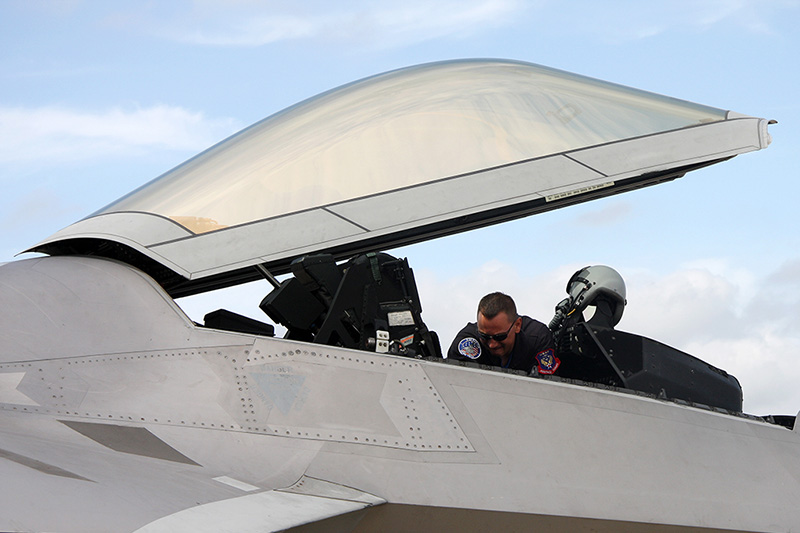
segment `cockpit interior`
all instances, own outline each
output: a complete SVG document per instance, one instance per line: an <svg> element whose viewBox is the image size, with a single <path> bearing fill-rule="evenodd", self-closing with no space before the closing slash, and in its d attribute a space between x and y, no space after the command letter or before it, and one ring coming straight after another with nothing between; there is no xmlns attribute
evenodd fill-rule
<svg viewBox="0 0 800 533"><path fill-rule="evenodd" d="M367 253L337 264L329 253L303 256L291 263L291 277L279 283L262 300L260 307L272 321L285 327L289 339L429 360L444 360L438 335L427 327L422 318L422 305L409 261L383 253ZM662 399L683 401L738 413L742 412L742 390L737 379L723 370L681 351L649 338L615 329L622 316L626 302L625 282L617 271L604 265L593 265L577 271L567 283L567 297L556 305L555 314L549 325L556 341L556 354L561 362L556 378L638 392ZM273 326L224 310L206 314L204 326L248 333L273 334ZM451 364L479 366L475 363L458 361Z"/></svg>

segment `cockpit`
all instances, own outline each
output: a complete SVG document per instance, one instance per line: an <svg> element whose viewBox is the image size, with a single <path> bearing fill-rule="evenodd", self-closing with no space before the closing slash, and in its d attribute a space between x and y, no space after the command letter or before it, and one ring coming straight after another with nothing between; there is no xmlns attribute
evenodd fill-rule
<svg viewBox="0 0 800 533"><path fill-rule="evenodd" d="M286 338L315 343L388 354L442 361L439 336L427 327L422 318L422 306L413 273L408 262L385 253L367 253L337 264L328 253L301 257L292 263L292 276L280 283L262 300L260 307L270 319L286 328ZM605 265L592 265L578 271L566 282L567 297L555 306L555 314L549 325L556 342L556 355L561 362L555 378L637 392L663 399L690 402L737 413L742 411L742 389L737 379L723 370L681 351L643 336L614 329L622 317L626 301L625 281L617 271ZM245 332L252 319L221 310L205 316L205 326ZM530 375L540 377L534 368ZM474 363L457 363L478 366Z"/></svg>

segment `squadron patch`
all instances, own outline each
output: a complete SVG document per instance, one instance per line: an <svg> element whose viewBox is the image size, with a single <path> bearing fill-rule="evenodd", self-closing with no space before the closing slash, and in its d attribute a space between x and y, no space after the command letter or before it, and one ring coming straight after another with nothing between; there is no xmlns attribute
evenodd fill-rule
<svg viewBox="0 0 800 533"><path fill-rule="evenodd" d="M560 365L560 359L555 356L553 348L537 353L536 357L539 374L554 374Z"/></svg>
<svg viewBox="0 0 800 533"><path fill-rule="evenodd" d="M462 355L470 359L476 359L480 357L481 353L481 347L477 339L470 337L468 337L461 340L458 345L458 352Z"/></svg>

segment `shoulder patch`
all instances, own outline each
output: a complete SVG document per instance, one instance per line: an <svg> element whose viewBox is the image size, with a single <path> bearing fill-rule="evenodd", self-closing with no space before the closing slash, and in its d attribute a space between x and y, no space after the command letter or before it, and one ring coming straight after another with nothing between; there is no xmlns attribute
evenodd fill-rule
<svg viewBox="0 0 800 533"><path fill-rule="evenodd" d="M470 359L476 359L480 357L481 353L481 347L477 339L472 337L468 337L461 340L458 345L458 352L462 355Z"/></svg>
<svg viewBox="0 0 800 533"><path fill-rule="evenodd" d="M560 365L560 360L555 356L553 348L537 353L536 358L539 374L553 375Z"/></svg>

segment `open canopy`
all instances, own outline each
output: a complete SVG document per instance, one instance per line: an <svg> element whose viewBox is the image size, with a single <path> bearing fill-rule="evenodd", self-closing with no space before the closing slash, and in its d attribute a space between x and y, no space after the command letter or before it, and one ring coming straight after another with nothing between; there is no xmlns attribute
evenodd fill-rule
<svg viewBox="0 0 800 533"><path fill-rule="evenodd" d="M262 264L279 273L297 255L326 251L340 257L367 249L386 248L522 216L680 176L689 170L767 146L769 139L765 121L526 63L472 60L428 64L385 73L326 92L265 119L218 144L85 219L55 234L30 250L55 254L86 253L114 256L146 269L176 296L257 278L253 265Z"/></svg>

